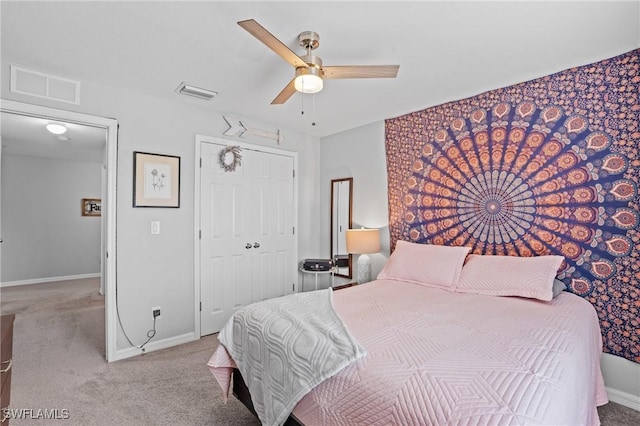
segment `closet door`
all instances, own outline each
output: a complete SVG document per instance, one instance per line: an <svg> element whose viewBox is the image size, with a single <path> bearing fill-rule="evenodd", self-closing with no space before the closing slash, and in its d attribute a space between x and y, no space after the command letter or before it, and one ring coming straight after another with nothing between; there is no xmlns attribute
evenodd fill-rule
<svg viewBox="0 0 640 426"><path fill-rule="evenodd" d="M253 293L253 302L281 296L292 292L293 274L296 262L293 255L293 159L289 157L258 152L251 152L252 162L252 205L253 213L251 221L255 238L252 251L253 263L252 271Z"/></svg>
<svg viewBox="0 0 640 426"><path fill-rule="evenodd" d="M218 158L220 152L226 145L204 143L200 146L202 160L200 202L201 238L200 242L201 316L201 336L219 331L234 311L250 303L291 293L294 280L295 261L293 254L293 158L285 156L246 149L241 150L241 164L233 171L226 171L219 165Z"/></svg>

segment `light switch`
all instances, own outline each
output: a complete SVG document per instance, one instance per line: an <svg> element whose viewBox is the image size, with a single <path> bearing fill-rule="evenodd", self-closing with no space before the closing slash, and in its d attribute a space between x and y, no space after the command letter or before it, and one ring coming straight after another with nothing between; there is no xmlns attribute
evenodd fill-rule
<svg viewBox="0 0 640 426"><path fill-rule="evenodd" d="M154 235L159 235L160 233L160 222L158 221L152 221L151 224L151 234Z"/></svg>

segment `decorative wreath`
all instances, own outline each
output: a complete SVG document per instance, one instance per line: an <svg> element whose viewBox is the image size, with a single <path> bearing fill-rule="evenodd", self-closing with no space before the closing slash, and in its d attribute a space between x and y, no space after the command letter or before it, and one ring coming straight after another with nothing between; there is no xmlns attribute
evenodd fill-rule
<svg viewBox="0 0 640 426"><path fill-rule="evenodd" d="M221 167L227 172L231 172L235 171L237 166L241 165L241 160L242 156L240 153L240 146L227 146L220 151L219 156L219 163Z"/></svg>

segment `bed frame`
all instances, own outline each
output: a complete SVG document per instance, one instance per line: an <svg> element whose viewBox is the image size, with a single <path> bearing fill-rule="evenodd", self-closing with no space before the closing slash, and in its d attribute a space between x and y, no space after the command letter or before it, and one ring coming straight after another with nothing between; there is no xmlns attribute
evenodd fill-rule
<svg viewBox="0 0 640 426"><path fill-rule="evenodd" d="M250 393L248 388L244 381L243 377L238 369L233 369L232 378L233 387L232 391L234 396L246 407L250 410L252 414L258 418L257 414L253 406ZM297 420L292 413L287 419L284 424L284 426L304 426L301 422Z"/></svg>

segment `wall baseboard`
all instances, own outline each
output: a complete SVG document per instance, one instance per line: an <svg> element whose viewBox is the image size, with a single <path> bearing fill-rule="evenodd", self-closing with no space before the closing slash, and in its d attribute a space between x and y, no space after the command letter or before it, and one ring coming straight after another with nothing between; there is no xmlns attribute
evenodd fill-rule
<svg viewBox="0 0 640 426"><path fill-rule="evenodd" d="M611 402L614 402L637 411L640 411L640 397L630 394L611 388L607 387L606 389L608 397Z"/></svg>
<svg viewBox="0 0 640 426"><path fill-rule="evenodd" d="M24 285L36 284L48 282L52 282L72 280L101 277L100 271L96 273L75 275L54 277L40 278L35 279L23 280L4 282L0 283L0 287L8 287Z"/></svg>
<svg viewBox="0 0 640 426"><path fill-rule="evenodd" d="M153 342L149 342L145 347L144 353L147 353L179 345L197 340L194 332L184 334ZM136 347L131 347L118 350L116 352L114 361L116 361L132 357L143 354L142 350Z"/></svg>

